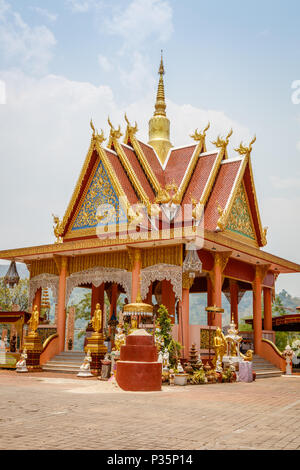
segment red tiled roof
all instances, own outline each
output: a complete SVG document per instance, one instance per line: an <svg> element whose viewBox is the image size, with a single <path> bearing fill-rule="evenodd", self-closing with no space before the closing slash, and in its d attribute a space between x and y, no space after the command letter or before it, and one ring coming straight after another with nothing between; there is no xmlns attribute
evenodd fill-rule
<svg viewBox="0 0 300 470"><path fill-rule="evenodd" d="M213 154L200 156L195 169L190 180L182 202L184 204L191 204L191 196L197 200L200 200L204 190L214 164L219 153L215 152Z"/></svg>
<svg viewBox="0 0 300 470"><path fill-rule="evenodd" d="M218 203L224 209L225 209L236 179L237 175L242 163L242 160L237 160L233 161L227 160L226 163L221 165L219 172L215 181L213 189L205 209L205 216L204 223L205 229L213 231L217 229L217 223L220 217L218 210Z"/></svg>
<svg viewBox="0 0 300 470"><path fill-rule="evenodd" d="M152 202L153 202L155 198L155 194L145 174L137 157L135 153L132 149L127 146L123 144L121 144L122 148L126 155L140 183L147 195L151 203Z"/></svg>
<svg viewBox="0 0 300 470"><path fill-rule="evenodd" d="M186 170L190 160L195 150L196 145L192 145L190 146L178 149L172 149L165 170L165 177L166 185L174 180L177 185L179 186L181 182Z"/></svg>
<svg viewBox="0 0 300 470"><path fill-rule="evenodd" d="M150 146L145 144L142 142L138 140L138 142L143 152L157 179L161 186L165 187L165 180L164 173L159 160L155 153L154 149Z"/></svg>

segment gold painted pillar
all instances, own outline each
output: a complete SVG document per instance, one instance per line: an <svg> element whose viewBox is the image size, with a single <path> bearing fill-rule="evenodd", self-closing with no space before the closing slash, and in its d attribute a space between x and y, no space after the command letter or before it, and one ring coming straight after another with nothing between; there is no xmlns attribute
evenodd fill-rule
<svg viewBox="0 0 300 470"><path fill-rule="evenodd" d="M141 258L141 250L139 249L133 249L131 253L132 253L132 287L131 298L131 302L135 302L136 301L140 286L140 279L142 263Z"/></svg>
<svg viewBox="0 0 300 470"><path fill-rule="evenodd" d="M63 257L57 260L60 269L59 280L58 296L57 311L57 331L59 338L58 337L59 352L64 352L65 338L66 316L65 302L66 286L68 259L67 257Z"/></svg>
<svg viewBox="0 0 300 470"><path fill-rule="evenodd" d="M264 299L264 330L272 330L272 292L271 288L264 287L263 289Z"/></svg>
<svg viewBox="0 0 300 470"><path fill-rule="evenodd" d="M238 324L239 320L238 315L238 294L239 290L237 281L230 279L230 294L231 312L231 316L233 315L234 322L236 326L237 330L238 328Z"/></svg>

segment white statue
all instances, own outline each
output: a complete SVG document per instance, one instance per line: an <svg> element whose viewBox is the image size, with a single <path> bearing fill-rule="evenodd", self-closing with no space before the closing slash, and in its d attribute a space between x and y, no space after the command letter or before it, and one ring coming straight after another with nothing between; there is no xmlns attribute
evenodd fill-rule
<svg viewBox="0 0 300 470"><path fill-rule="evenodd" d="M182 366L180 362L181 361L178 361L177 366L178 373L184 373L183 367Z"/></svg>
<svg viewBox="0 0 300 470"><path fill-rule="evenodd" d="M294 353L290 345L287 345L285 349L282 354L286 361L286 375L291 375L292 373L292 360Z"/></svg>
<svg viewBox="0 0 300 470"><path fill-rule="evenodd" d="M201 367L203 367L202 359L201 358L201 354L200 353L198 354L197 363L196 364Z"/></svg>
<svg viewBox="0 0 300 470"><path fill-rule="evenodd" d="M19 372L28 372L27 366L26 366L27 352L26 347L22 352L20 360L16 363L16 371Z"/></svg>
<svg viewBox="0 0 300 470"><path fill-rule="evenodd" d="M158 361L156 361L162 364L163 362L163 356L162 351L160 351L158 357Z"/></svg>
<svg viewBox="0 0 300 470"><path fill-rule="evenodd" d="M162 356L163 370L168 371L169 369L169 353L167 348L166 347Z"/></svg>
<svg viewBox="0 0 300 470"><path fill-rule="evenodd" d="M84 361L82 365L80 366L80 370L77 376L82 377L89 377L93 376L91 372L90 367L92 360L92 359L90 351L89 349L84 359Z"/></svg>

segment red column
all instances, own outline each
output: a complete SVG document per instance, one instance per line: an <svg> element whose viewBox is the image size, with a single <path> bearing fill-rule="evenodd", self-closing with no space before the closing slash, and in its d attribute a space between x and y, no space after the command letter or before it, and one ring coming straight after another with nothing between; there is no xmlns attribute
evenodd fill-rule
<svg viewBox="0 0 300 470"><path fill-rule="evenodd" d="M168 310L173 325L175 322L175 294L173 290L173 287L170 281L164 280L162 282L162 303Z"/></svg>
<svg viewBox="0 0 300 470"><path fill-rule="evenodd" d="M212 306L213 304L213 287L212 282L209 276L207 278L207 307Z"/></svg>
<svg viewBox="0 0 300 470"><path fill-rule="evenodd" d="M137 296L140 286L140 282L141 262L141 251L138 249L134 249L133 254L133 258L132 279L132 286L131 301L135 303Z"/></svg>
<svg viewBox="0 0 300 470"><path fill-rule="evenodd" d="M149 290L146 297L145 302L149 304L152 304L152 283L149 288Z"/></svg>
<svg viewBox="0 0 300 470"><path fill-rule="evenodd" d="M65 305L66 280L67 274L67 259L65 256L61 261L59 280L58 298L57 309L57 332L59 337L58 340L59 348L59 352L64 351L65 339L66 314Z"/></svg>
<svg viewBox="0 0 300 470"><path fill-rule="evenodd" d="M182 324L180 330L180 332L183 338L183 345L184 347L183 352L184 358L188 359L189 355L189 288L184 288L183 286L182 293Z"/></svg>
<svg viewBox="0 0 300 470"><path fill-rule="evenodd" d="M36 292L33 300L32 307L32 311L34 307L35 306L36 306L40 314L41 312L41 302L42 292L42 288L39 288Z"/></svg>
<svg viewBox="0 0 300 470"><path fill-rule="evenodd" d="M212 304L217 307L222 308L222 285L223 281L222 274L222 254L218 252L215 256L215 261L214 265L212 278L213 278L213 300ZM212 317L212 326L216 326L222 328L222 314L216 312Z"/></svg>
<svg viewBox="0 0 300 470"><path fill-rule="evenodd" d="M264 287L263 291L264 295L264 330L272 330L272 292L270 288Z"/></svg>
<svg viewBox="0 0 300 470"><path fill-rule="evenodd" d="M238 328L238 321L239 323L238 314L238 285L237 281L233 280L230 280L230 290L231 310L231 316L233 313L234 323L236 324L237 330Z"/></svg>
<svg viewBox="0 0 300 470"><path fill-rule="evenodd" d="M260 348L262 336L262 309L261 286L261 282L262 284L260 273L258 269L256 269L255 279L253 283L253 318L254 350L255 354L260 354Z"/></svg>
<svg viewBox="0 0 300 470"><path fill-rule="evenodd" d="M98 302L103 313L104 307L104 284L103 282L100 286L96 287L93 284L92 287L91 308L91 315L92 317L96 308L96 305Z"/></svg>
<svg viewBox="0 0 300 470"><path fill-rule="evenodd" d="M113 283L112 286L111 304L110 305L110 313L109 318L112 318L113 312L117 313L116 312L117 297L118 285L115 283Z"/></svg>

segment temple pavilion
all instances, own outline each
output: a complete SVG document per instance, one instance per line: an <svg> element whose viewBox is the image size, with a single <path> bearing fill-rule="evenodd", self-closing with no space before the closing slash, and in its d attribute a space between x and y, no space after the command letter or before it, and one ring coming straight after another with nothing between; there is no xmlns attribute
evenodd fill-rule
<svg viewBox="0 0 300 470"><path fill-rule="evenodd" d="M99 134L91 120L92 135L89 148L73 193L62 220L55 218L54 233L57 240L52 244L0 251L0 259L26 263L30 273L29 305L41 307L42 288L51 288L57 305L56 333L48 343L45 352L48 359L65 349L66 307L72 290L78 286L90 288L92 292L91 313L97 304L104 305L104 291L108 294L111 306L111 315L115 314L117 299L122 292L130 302L135 302L139 291L144 302L151 303L154 295L158 301L167 307L174 326L173 335L183 344L185 358L193 341L205 351L200 342L201 325L189 325L189 293L206 293L210 328L222 327L222 291L229 300L234 321L238 324L238 308L241 297L247 291L253 291L253 341L255 353L280 366L281 356L272 341L272 305L276 280L279 274L300 272L300 266L265 251L267 229L262 226L251 163L251 153L255 139L247 146L242 144L231 157L227 150L232 131L224 138L219 136L214 143L215 148L208 152L206 146L206 133L210 124L202 131L195 131L186 146L177 148L170 142L170 122L167 116L164 87L164 66L162 58L159 69L159 80L154 113L149 122L149 143L139 141L137 125L130 123L125 113L125 131L109 122L110 134L106 144L103 130ZM262 329L262 307L264 312L264 329Z"/></svg>

